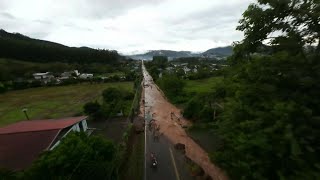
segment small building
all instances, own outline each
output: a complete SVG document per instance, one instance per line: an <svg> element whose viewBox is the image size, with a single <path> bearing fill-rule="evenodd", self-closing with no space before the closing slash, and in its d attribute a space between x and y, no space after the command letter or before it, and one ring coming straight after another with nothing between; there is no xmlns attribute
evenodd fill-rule
<svg viewBox="0 0 320 180"><path fill-rule="evenodd" d="M197 67L196 69L195 67L192 71L195 73L199 72L198 71Z"/></svg>
<svg viewBox="0 0 320 180"><path fill-rule="evenodd" d="M81 73L79 77L82 79L86 79L94 77L93 76L93 74L89 74L83 73L82 75Z"/></svg>
<svg viewBox="0 0 320 180"><path fill-rule="evenodd" d="M12 170L21 170L29 167L32 163L42 152L51 150L58 146L62 138L71 132L75 131L78 132L89 132L86 120L88 118L85 116L78 117L72 117L61 119L37 120L21 121L7 126L0 129L0 167L6 168Z"/></svg>
<svg viewBox="0 0 320 180"><path fill-rule="evenodd" d="M72 70L74 71L70 71L61 73L61 75L60 79L63 80L68 79L74 76L74 77L78 77L80 74L78 70Z"/></svg>
<svg viewBox="0 0 320 180"><path fill-rule="evenodd" d="M75 70L73 71L76 76L79 76L80 74L78 70Z"/></svg>
<svg viewBox="0 0 320 180"><path fill-rule="evenodd" d="M72 72L64 72L62 73L61 74L61 78L59 79L68 79L72 76Z"/></svg>
<svg viewBox="0 0 320 180"><path fill-rule="evenodd" d="M190 72L191 70L191 69L187 67L183 67L183 69L185 73L186 74Z"/></svg>
<svg viewBox="0 0 320 180"><path fill-rule="evenodd" d="M32 74L34 78L34 79L39 80L50 80L54 78L55 77L51 74L53 73L47 72L43 73L34 73Z"/></svg>

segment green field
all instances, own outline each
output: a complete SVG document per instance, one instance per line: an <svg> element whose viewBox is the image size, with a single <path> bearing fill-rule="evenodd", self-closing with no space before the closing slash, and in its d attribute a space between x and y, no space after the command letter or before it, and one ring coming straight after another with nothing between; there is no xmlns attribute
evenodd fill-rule
<svg viewBox="0 0 320 180"><path fill-rule="evenodd" d="M44 87L15 91L11 91L0 95L0 126L27 119L26 118L22 111L25 106L28 110L28 114L31 119L44 119L65 117L79 115L82 113L82 108L85 103L94 100L99 100L101 97L101 92L105 89L109 87L117 87L121 89L133 90L133 82L122 82L120 83L90 84L84 84L64 86L50 87Z"/></svg>
<svg viewBox="0 0 320 180"><path fill-rule="evenodd" d="M210 78L198 80L188 80L186 81L186 85L184 89L185 92L190 93L195 93L210 92L210 91L215 85L223 80L223 78L221 77L212 77Z"/></svg>

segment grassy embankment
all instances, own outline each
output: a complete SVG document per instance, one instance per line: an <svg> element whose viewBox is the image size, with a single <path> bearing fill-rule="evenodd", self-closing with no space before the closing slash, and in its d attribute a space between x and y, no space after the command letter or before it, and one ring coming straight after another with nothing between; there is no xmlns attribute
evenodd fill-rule
<svg viewBox="0 0 320 180"><path fill-rule="evenodd" d="M222 81L222 77L211 77L211 78L196 80L186 80L186 87L185 85L184 90L187 94L202 93L210 92L216 84Z"/></svg>
<svg viewBox="0 0 320 180"><path fill-rule="evenodd" d="M144 134L142 133L138 134L135 134L132 140L131 152L128 159L128 164L121 179L127 179L138 180L143 179L144 167Z"/></svg>
<svg viewBox="0 0 320 180"><path fill-rule="evenodd" d="M82 108L85 103L90 101L97 100L101 100L101 92L105 89L109 87L117 87L121 89L133 90L133 82L122 82L120 83L89 84L81 84L65 86L49 87L44 87L15 91L11 91L0 95L0 126L1 126L23 120L25 120L25 116L21 110L25 107L28 108L28 114L31 119L41 119L56 118L72 116L79 115L82 113Z"/></svg>
<svg viewBox="0 0 320 180"><path fill-rule="evenodd" d="M196 123L192 128L188 129L187 133L199 144L208 152L210 152L215 151L219 143L219 142L215 135L206 124ZM197 80L187 80L186 83L184 90L187 94L188 95L194 95L200 93L207 93L211 91L217 83L221 82L224 79L221 77L210 77L212 78Z"/></svg>

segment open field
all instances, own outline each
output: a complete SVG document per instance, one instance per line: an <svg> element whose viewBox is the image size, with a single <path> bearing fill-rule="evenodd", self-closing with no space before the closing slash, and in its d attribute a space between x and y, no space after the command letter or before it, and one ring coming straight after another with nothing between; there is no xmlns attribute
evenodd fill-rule
<svg viewBox="0 0 320 180"><path fill-rule="evenodd" d="M121 89L133 90L133 82L123 82L119 83L90 84L82 84L65 86L49 87L44 87L15 91L11 91L0 95L0 126L27 119L21 110L25 107L28 108L28 114L31 119L41 119L56 118L79 115L82 113L82 108L85 103L91 101L96 100L100 100L101 96L101 92L105 89L109 87L117 87Z"/></svg>
<svg viewBox="0 0 320 180"><path fill-rule="evenodd" d="M187 93L195 93L210 92L210 91L215 85L223 80L223 78L221 77L211 77L211 78L196 80L186 80L186 85L184 89Z"/></svg>

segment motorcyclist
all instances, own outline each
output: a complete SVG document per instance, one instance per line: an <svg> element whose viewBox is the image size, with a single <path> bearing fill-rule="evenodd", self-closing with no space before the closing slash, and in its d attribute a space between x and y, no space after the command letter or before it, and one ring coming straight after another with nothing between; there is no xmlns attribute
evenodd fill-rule
<svg viewBox="0 0 320 180"><path fill-rule="evenodd" d="M151 161L152 165L151 163L152 167L156 167L157 165L157 161L156 157L154 153L151 153L150 155Z"/></svg>

